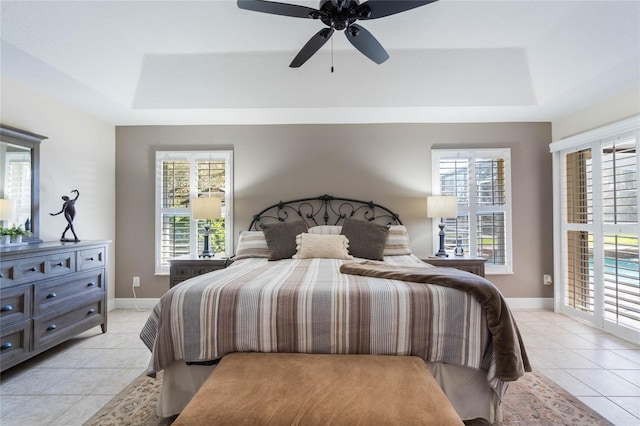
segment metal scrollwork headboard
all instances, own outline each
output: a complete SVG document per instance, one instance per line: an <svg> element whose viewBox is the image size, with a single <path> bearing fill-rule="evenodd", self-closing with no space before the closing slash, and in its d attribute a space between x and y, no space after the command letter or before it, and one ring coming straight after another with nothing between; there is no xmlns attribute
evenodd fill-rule
<svg viewBox="0 0 640 426"><path fill-rule="evenodd" d="M371 201L366 201L337 197L325 194L320 196L279 202L265 209L253 216L253 220L249 226L249 230L261 230L262 223L291 221L303 219L309 227L321 225L341 225L346 218L370 221L385 225L402 225L399 215L387 208Z"/></svg>

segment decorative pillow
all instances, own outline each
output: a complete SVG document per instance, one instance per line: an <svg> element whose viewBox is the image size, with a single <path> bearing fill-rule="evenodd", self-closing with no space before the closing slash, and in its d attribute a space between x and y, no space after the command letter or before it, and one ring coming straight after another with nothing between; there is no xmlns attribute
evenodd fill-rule
<svg viewBox="0 0 640 426"><path fill-rule="evenodd" d="M269 251L264 233L261 231L241 231L239 237L238 246L236 250L236 255L235 259L238 260L246 258L269 258Z"/></svg>
<svg viewBox="0 0 640 426"><path fill-rule="evenodd" d="M349 244L347 238L343 235L330 235L303 233L296 236L297 252L293 257L298 259L313 258L351 259L353 258L348 251Z"/></svg>
<svg viewBox="0 0 640 426"><path fill-rule="evenodd" d="M383 254L384 256L403 255L407 255L411 254L411 249L409 243L408 233L406 227L402 225L394 225L389 227L389 230L385 244Z"/></svg>
<svg viewBox="0 0 640 426"><path fill-rule="evenodd" d="M308 233L312 234L327 235L340 235L342 227L338 225L320 225L318 226L314 226L308 229Z"/></svg>
<svg viewBox="0 0 640 426"><path fill-rule="evenodd" d="M383 255L385 244L389 229L385 226L366 221L347 219L346 218L342 226L341 234L347 237L349 244L349 253L355 257L376 260L383 260Z"/></svg>
<svg viewBox="0 0 640 426"><path fill-rule="evenodd" d="M303 221L296 221L294 222L280 222L265 224L262 226L269 251L269 260L277 260L289 258L296 254L296 235L307 232L307 224Z"/></svg>

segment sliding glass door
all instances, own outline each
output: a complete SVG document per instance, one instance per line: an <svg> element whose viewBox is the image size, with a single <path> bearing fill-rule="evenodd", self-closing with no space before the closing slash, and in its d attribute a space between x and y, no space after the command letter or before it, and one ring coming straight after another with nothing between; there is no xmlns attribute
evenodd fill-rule
<svg viewBox="0 0 640 426"><path fill-rule="evenodd" d="M628 339L640 341L640 276L639 261L638 180L640 164L637 154L639 143L638 117L617 124L552 144L551 148L554 153L555 250L556 278L555 310L584 320Z"/></svg>

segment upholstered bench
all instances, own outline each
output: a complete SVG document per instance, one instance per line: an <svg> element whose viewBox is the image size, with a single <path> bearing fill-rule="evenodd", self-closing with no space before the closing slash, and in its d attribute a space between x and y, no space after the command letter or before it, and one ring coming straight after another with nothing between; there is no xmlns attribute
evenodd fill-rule
<svg viewBox="0 0 640 426"><path fill-rule="evenodd" d="M422 360L417 357L362 355L330 355L262 353L233 353L223 357L219 364L175 421L173 426L216 425L388 425L463 425L460 419Z"/></svg>

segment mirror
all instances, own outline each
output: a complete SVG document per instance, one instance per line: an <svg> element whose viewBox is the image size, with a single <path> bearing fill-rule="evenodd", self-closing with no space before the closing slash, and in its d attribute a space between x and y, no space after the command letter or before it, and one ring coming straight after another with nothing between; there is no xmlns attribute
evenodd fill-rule
<svg viewBox="0 0 640 426"><path fill-rule="evenodd" d="M22 239L26 242L41 242L39 235L39 163L40 143L47 137L0 124L0 162L2 173L0 173L0 199L6 199L15 200L16 205L14 219L2 221L2 226L7 227L21 225L23 229L28 230L33 234Z"/></svg>

